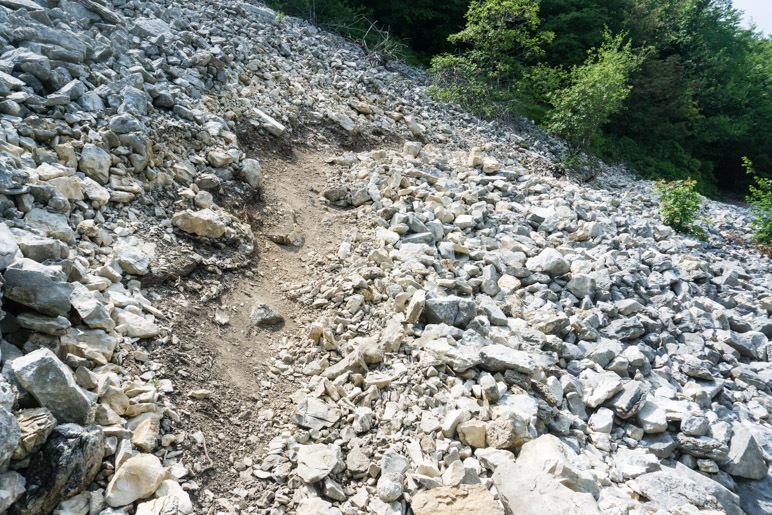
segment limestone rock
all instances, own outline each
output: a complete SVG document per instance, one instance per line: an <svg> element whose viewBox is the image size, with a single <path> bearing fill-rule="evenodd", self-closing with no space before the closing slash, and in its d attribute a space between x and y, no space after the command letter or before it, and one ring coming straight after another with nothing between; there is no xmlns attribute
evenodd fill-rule
<svg viewBox="0 0 772 515"><path fill-rule="evenodd" d="M336 470L339 471L343 468L343 455L339 446L332 444L328 445L318 444L312 445L302 445L298 450L298 464L297 473L304 482L309 483L315 483L323 479Z"/></svg>
<svg viewBox="0 0 772 515"><path fill-rule="evenodd" d="M168 473L156 456L149 454L140 454L125 461L118 469L107 487L105 494L105 500L109 506L116 507L128 505L137 500L146 498L153 494L165 479L167 479Z"/></svg>
<svg viewBox="0 0 772 515"><path fill-rule="evenodd" d="M524 467L512 462L507 462L497 467L493 476L493 480L505 509L508 514L527 515L600 515L600 511L595 500L591 494L573 491L552 476L544 472Z"/></svg>
<svg viewBox="0 0 772 515"><path fill-rule="evenodd" d="M87 424L94 418L89 398L81 388L76 384L74 376L68 367L58 359L54 353L47 349L39 349L15 360L12 365L12 369L17 380L42 406L48 408L57 420L61 422L72 422L80 424Z"/></svg>
<svg viewBox="0 0 772 515"><path fill-rule="evenodd" d="M3 407L0 407L0 470L5 470L21 438L21 433L17 419Z"/></svg>
<svg viewBox="0 0 772 515"><path fill-rule="evenodd" d="M111 163L111 159L110 154L101 148L88 142L82 149L80 159L78 164L79 170L83 172L90 178L102 185L108 184L109 179L109 171Z"/></svg>
<svg viewBox="0 0 772 515"><path fill-rule="evenodd" d="M34 515L44 513L51 513L60 501L76 495L85 490L100 470L104 453L104 436L102 430L95 426L82 427L75 424L63 424L55 428L43 447L33 455L25 474L27 479L26 492L11 508L10 513L14 515Z"/></svg>
<svg viewBox="0 0 772 515"><path fill-rule="evenodd" d="M199 236L214 238L221 238L225 233L226 229L226 225L218 214L210 209L203 209L199 211L186 210L175 214L172 218L172 224L176 227L185 232Z"/></svg>
<svg viewBox="0 0 772 515"><path fill-rule="evenodd" d="M479 514L494 515L504 515L504 511L501 505L496 501L491 493L482 485L462 485L455 487L442 487L420 492L413 496L410 505L415 515L475 515Z"/></svg>
<svg viewBox="0 0 772 515"><path fill-rule="evenodd" d="M737 424L734 428L734 434L731 440L729 452L729 459L724 468L730 474L734 476L750 479L764 479L768 474L768 468L764 458L763 452L752 433L747 427Z"/></svg>

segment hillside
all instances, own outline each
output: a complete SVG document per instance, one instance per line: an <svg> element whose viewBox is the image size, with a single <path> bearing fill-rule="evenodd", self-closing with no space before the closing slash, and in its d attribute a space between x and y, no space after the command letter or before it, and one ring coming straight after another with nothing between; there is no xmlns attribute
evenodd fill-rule
<svg viewBox="0 0 772 515"><path fill-rule="evenodd" d="M651 184L609 166L589 184L562 175L554 157L563 145L524 122L518 127L489 123L429 97L423 72L367 53L341 38L248 2L60 0L55 7L27 0L0 0L0 269L2 276L0 423L0 514L213 514L662 513L762 514L772 512L772 343L772 272L769 259L744 243L751 233L744 208L707 201L703 214L710 222L708 243L680 235L661 222Z"/></svg>

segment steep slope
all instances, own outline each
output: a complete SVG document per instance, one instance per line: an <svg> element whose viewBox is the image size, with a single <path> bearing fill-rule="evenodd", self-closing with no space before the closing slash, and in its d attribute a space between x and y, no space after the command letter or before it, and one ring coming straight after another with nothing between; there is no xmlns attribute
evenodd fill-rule
<svg viewBox="0 0 772 515"><path fill-rule="evenodd" d="M650 185L611 168L590 185L554 176L553 151L561 145L525 125L521 130L483 122L430 98L420 71L381 63L344 40L244 1L60 1L55 8L26 0L0 0L0 181L4 219L0 227L3 298L0 433L0 511L15 513L406 513L595 513L691 512L766 513L770 511L772 308L770 261L737 242L748 235L748 215L742 209L709 202L704 214L713 222L709 244L680 236L659 221Z"/></svg>

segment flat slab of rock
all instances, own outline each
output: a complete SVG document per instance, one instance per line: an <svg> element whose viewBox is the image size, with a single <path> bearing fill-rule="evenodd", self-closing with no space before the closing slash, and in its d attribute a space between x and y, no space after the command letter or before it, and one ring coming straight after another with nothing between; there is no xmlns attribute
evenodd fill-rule
<svg viewBox="0 0 772 515"><path fill-rule="evenodd" d="M182 211L174 214L172 218L172 224L181 230L188 233L211 238L219 238L225 234L226 226L220 216L212 210L207 208L196 212L189 210Z"/></svg>
<svg viewBox="0 0 772 515"><path fill-rule="evenodd" d="M297 473L304 482L309 483L315 483L322 480L335 470L343 468L343 455L340 446L332 444L328 445L320 444L315 444L311 445L303 445L298 450L298 464Z"/></svg>
<svg viewBox="0 0 772 515"><path fill-rule="evenodd" d="M4 294L7 298L47 315L54 317L65 314L71 307L69 297L73 287L67 283L58 281L41 271L22 268L14 268L15 264L4 272L5 287Z"/></svg>
<svg viewBox="0 0 772 515"><path fill-rule="evenodd" d="M68 423L87 424L93 420L93 414L89 398L84 391L77 385L73 374L68 366L58 359L56 355L48 349L40 349L14 360L11 366L14 374L19 383L44 407L48 408L57 420L61 423Z"/></svg>
<svg viewBox="0 0 772 515"><path fill-rule="evenodd" d="M331 426L341 418L341 412L337 407L331 406L320 400L314 397L307 397L301 401L297 409L294 419L296 424L302 427L310 429L322 429Z"/></svg>
<svg viewBox="0 0 772 515"><path fill-rule="evenodd" d="M526 352L518 350L499 344L486 345L480 352L481 362L482 368L494 372L503 371L511 369L524 374L531 375L536 372L537 366L533 359Z"/></svg>
<svg viewBox="0 0 772 515"><path fill-rule="evenodd" d="M508 462L498 466L493 476L493 480L502 501L508 513L520 515L600 515L601 513L593 496L588 493L577 492L564 485L556 478L542 471L518 465L513 462Z"/></svg>
<svg viewBox="0 0 772 515"><path fill-rule="evenodd" d="M494 498L492 494L481 484L475 485L460 485L456 487L442 487L419 492L413 496L410 505L415 515L476 515L480 514L491 515L504 515L504 509Z"/></svg>

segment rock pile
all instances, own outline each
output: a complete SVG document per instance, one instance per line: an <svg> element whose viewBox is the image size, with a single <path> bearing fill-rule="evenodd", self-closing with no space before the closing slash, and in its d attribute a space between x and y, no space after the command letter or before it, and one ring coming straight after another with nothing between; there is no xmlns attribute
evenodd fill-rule
<svg viewBox="0 0 772 515"><path fill-rule="evenodd" d="M232 208L260 190L262 169L241 144L283 147L301 141L372 148L385 138L405 145L337 156L340 181L322 193L319 200L350 211L362 222L324 269L287 293L320 317L309 329L305 347L289 349L275 364L282 374L304 376L305 387L292 395L297 407L259 461L242 461L240 477L260 489L239 491L244 512L316 514L363 513L692 513L698 510L754 514L771 512L772 277L769 260L727 241L749 226L744 210L712 203L706 215L715 222L708 245L679 235L659 222L649 185L611 171L590 187L550 176L555 140L487 124L430 99L417 70L374 66L357 47L291 19L279 23L271 10L242 1L59 0L54 8L31 0L0 0L0 266L2 289L0 404L0 512L82 514L193 514L189 492L199 488L180 448L202 437L175 426L180 416L167 397L175 388L152 357L153 347L176 344L148 287L204 266L213 273L236 268L254 249L254 237ZM280 326L284 319L267 304L250 313L255 326ZM274 240L291 246L303 241L294 223Z"/></svg>
<svg viewBox="0 0 772 515"><path fill-rule="evenodd" d="M748 226L742 211L712 203L707 216L717 221L710 245L676 234L656 218L655 200L647 183L631 183L622 191L596 189L529 172L522 164L528 150L500 151L495 159L439 146L407 142L402 152L381 150L340 157L342 183L362 195L372 228L352 237L341 247L339 271L295 292L299 300L326 313L309 331L316 353L297 352L295 368L308 376L309 386L296 394L295 428L278 436L267 458L254 466L280 484L286 482L299 513L405 513L477 513L462 506L486 506L509 513L689 513L699 511L764 514L770 511L772 332L769 259L722 242L729 231Z"/></svg>

